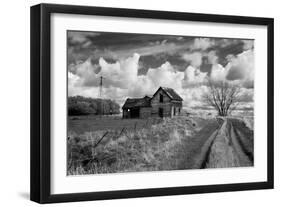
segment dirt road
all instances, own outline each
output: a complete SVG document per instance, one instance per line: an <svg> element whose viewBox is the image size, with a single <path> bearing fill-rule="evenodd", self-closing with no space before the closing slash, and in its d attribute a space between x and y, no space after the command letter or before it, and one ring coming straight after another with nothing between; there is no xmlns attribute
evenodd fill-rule
<svg viewBox="0 0 281 207"><path fill-rule="evenodd" d="M236 167L240 167L253 166L254 161L253 150L253 131L246 127L243 121L237 119L231 118L217 118L209 123L193 137L190 143L194 144L202 147L195 147L193 152L191 152L187 159L187 166L192 169Z"/></svg>

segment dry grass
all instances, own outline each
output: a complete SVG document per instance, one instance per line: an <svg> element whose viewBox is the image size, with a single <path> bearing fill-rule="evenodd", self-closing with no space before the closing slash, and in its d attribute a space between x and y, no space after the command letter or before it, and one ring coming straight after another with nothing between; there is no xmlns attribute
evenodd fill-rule
<svg viewBox="0 0 281 207"><path fill-rule="evenodd" d="M212 146L211 145L210 154L208 159L208 163L206 164L206 168L219 168L232 167L236 167L240 166L239 160L232 146L232 145L228 129L227 128L227 122L225 121L219 130L217 135Z"/></svg>
<svg viewBox="0 0 281 207"><path fill-rule="evenodd" d="M182 155L185 152L183 146L204 122L199 119L193 119L186 117L178 117L173 119L167 118L162 121L153 120L149 123L156 123L147 125L143 128L132 128L128 129L122 128L111 130L100 130L81 134L69 133L68 142L68 175L94 174L99 173L132 172L143 171L166 170L174 170L181 169Z"/></svg>

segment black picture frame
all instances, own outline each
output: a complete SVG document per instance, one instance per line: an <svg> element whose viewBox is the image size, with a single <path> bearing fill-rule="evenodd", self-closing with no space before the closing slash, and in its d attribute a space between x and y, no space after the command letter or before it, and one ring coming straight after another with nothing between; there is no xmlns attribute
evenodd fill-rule
<svg viewBox="0 0 281 207"><path fill-rule="evenodd" d="M31 67L31 147L30 157L31 165L30 184L31 200L40 203L66 202L111 199L128 198L154 196L161 196L185 194L220 192L265 189L272 189L274 185L274 149L273 145L274 123L274 73L273 69L274 55L274 20L269 18L221 15L188 13L131 9L109 8L81 6L46 4L40 4L31 7L31 34L30 38L31 46L31 57L30 55ZM224 23L254 25L263 25L267 27L267 72L268 76L267 93L268 114L267 125L268 129L267 134L267 181L263 182L256 182L214 185L192 186L129 190L98 192L91 192L68 194L51 194L50 190L51 188L51 165L50 156L51 144L50 140L51 120L51 91L50 48L50 35L51 29L50 17L52 13L60 13L122 17L145 18L151 19L174 20L213 23Z"/></svg>

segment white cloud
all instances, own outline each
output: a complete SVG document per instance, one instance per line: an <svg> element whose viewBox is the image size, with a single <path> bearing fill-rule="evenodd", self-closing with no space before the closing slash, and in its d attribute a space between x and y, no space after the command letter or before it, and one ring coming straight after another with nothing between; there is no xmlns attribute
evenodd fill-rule
<svg viewBox="0 0 281 207"><path fill-rule="evenodd" d="M76 64L70 64L68 70L68 76L69 80L73 80L71 79L75 78L75 85L78 86L97 86L99 82L99 77L97 74L99 70L99 65L93 65L91 62L91 58L88 58L87 60L83 62L79 62Z"/></svg>
<svg viewBox="0 0 281 207"><path fill-rule="evenodd" d="M207 86L203 85L200 85L202 86L188 88L182 89L180 92L180 94L184 101L183 102L183 106L188 108L204 106L204 103L202 99L204 93L206 93L208 89L207 90Z"/></svg>
<svg viewBox="0 0 281 207"><path fill-rule="evenodd" d="M211 70L210 79L213 81L230 81L234 83L239 84L247 88L251 88L253 87L254 79L254 57L253 50L249 50L241 53L236 56L232 55L227 55L228 64L224 67L216 62L217 62L217 58L214 52L212 55L210 52L207 57L213 60L212 65L213 63Z"/></svg>
<svg viewBox="0 0 281 207"><path fill-rule="evenodd" d="M243 44L244 42L243 49L245 50L249 50L253 49L254 45L254 40L242 40Z"/></svg>
<svg viewBox="0 0 281 207"><path fill-rule="evenodd" d="M131 87L136 81L137 80L138 68L139 55L135 53L132 57L125 59L120 60L115 63L111 64L106 62L103 58L100 58L99 62L101 69L99 75L101 75L106 78L105 79L104 84L105 82L105 87L109 86L113 86L125 89Z"/></svg>
<svg viewBox="0 0 281 207"><path fill-rule="evenodd" d="M212 40L209 38L195 38L194 41L194 43L191 48L194 50L198 49L202 50L206 50L207 49L215 44L214 40Z"/></svg>
<svg viewBox="0 0 281 207"><path fill-rule="evenodd" d="M191 66L188 66L184 73L185 73L185 76L183 82L183 87L186 87L184 88L191 86L197 86L204 83L205 82L207 77L207 73L202 72L198 69L195 68Z"/></svg>
<svg viewBox="0 0 281 207"><path fill-rule="evenodd" d="M145 95L152 95L160 86L173 88L184 100L184 106L192 107L195 106L203 106L202 95L207 91L206 80L208 78L207 73L202 72L197 68L191 65L187 67L184 72L176 71L172 65L168 62L166 62L157 68L150 68L145 75L138 75L138 66L140 55L135 53L133 56L117 61L114 63L109 63L104 59L100 57L99 64L100 69L97 69L97 66L93 65L89 59L82 63L77 64L75 70L72 70L68 73L69 95L81 95L91 97L99 97L99 80L100 76L104 77L103 97L113 99L122 105L127 97L142 97ZM252 51L248 51L240 54L236 57L232 57L228 65L224 67L216 62L216 57L215 53L209 53L208 57L212 59L214 64L213 64L210 76L210 78L214 81L226 80L230 73L231 70L236 72L240 71L244 72L241 81L245 82L245 81L250 79L253 80L253 56ZM253 95L251 90L244 90L242 99L246 102L247 99L250 103Z"/></svg>
<svg viewBox="0 0 281 207"><path fill-rule="evenodd" d="M77 94L75 94L76 89L78 86L79 78L80 80L79 76L76 75L70 72L68 72L68 94L69 96L73 96Z"/></svg>
<svg viewBox="0 0 281 207"><path fill-rule="evenodd" d="M218 58L215 51L211 50L213 51L211 51L207 54L208 60L209 63L213 65L216 64L217 64Z"/></svg>
<svg viewBox="0 0 281 207"><path fill-rule="evenodd" d="M226 78L229 80L238 80L242 83L247 87L251 87L253 86L254 78L254 54L253 50L249 50L243 52L236 57L232 57L231 61L230 61L226 67L229 71Z"/></svg>
<svg viewBox="0 0 281 207"><path fill-rule="evenodd" d="M69 72L69 95L86 95L92 97L98 97L99 93L98 89L100 76L104 77L103 97L115 99L121 104L124 102L127 97L141 97L145 95L152 95L160 86L167 87L171 87L179 91L182 87L181 83L184 77L184 73L176 71L169 62L164 63L158 68L150 68L146 75L138 76L138 67L139 55L135 53L133 56L126 59L120 60L112 64L107 62L102 57L99 62L101 69L97 74L95 69L88 60L83 63L77 65L76 74ZM97 90L93 90L94 87Z"/></svg>
<svg viewBox="0 0 281 207"><path fill-rule="evenodd" d="M160 86L169 87L173 86L177 88L181 86L181 80L183 80L184 76L185 75L181 72L175 71L172 65L168 62L166 62L158 68L156 69L149 69L146 75L146 77L152 81L155 86Z"/></svg>
<svg viewBox="0 0 281 207"><path fill-rule="evenodd" d="M100 90L96 87L86 87L82 85L83 80L79 76L74 74L70 72L68 72L68 96L74 96L79 95L87 97L98 97L99 91Z"/></svg>
<svg viewBox="0 0 281 207"><path fill-rule="evenodd" d="M182 55L182 57L185 61L190 62L190 63L192 66L197 68L201 66L202 62L202 53L198 52L193 52L195 53L186 53Z"/></svg>
<svg viewBox="0 0 281 207"><path fill-rule="evenodd" d="M68 33L68 38L70 38L70 41L75 44L76 43L83 43L87 41L88 39L88 37L94 37L100 35L99 33L91 32L85 32L75 31L71 31L69 32Z"/></svg>
<svg viewBox="0 0 281 207"><path fill-rule="evenodd" d="M219 64L214 64L216 65L213 65L211 70L210 79L213 81L222 81L226 80L226 77L228 72L228 68L224 68L223 66Z"/></svg>
<svg viewBox="0 0 281 207"><path fill-rule="evenodd" d="M75 66L76 68L75 74L80 77L81 85L96 86L98 85L98 81L99 77L97 74L99 67L98 65L93 65L91 62L91 58L88 58L85 62L81 63L79 63Z"/></svg>
<svg viewBox="0 0 281 207"><path fill-rule="evenodd" d="M168 62L167 62L163 64L158 68L150 68L147 73L146 75L137 76L137 80L129 87L128 95L131 96L137 97L141 97L145 95L150 95L154 94L157 89L161 86L174 88L176 91L182 88L182 83L181 83L184 78L184 74L185 73L174 70L173 66Z"/></svg>

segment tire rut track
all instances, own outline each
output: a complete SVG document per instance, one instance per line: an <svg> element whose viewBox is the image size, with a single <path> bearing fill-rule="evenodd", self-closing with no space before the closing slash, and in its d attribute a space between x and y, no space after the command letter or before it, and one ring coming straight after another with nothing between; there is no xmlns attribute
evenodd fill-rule
<svg viewBox="0 0 281 207"><path fill-rule="evenodd" d="M253 163L254 159L253 152L253 150L249 148L251 147L247 147L247 145L244 140L246 139L241 137L245 136L239 131L240 130L234 128L234 133L239 144L242 149L243 152L252 163Z"/></svg>
<svg viewBox="0 0 281 207"><path fill-rule="evenodd" d="M243 144L239 135L238 136L236 130L233 126L231 122L229 123L230 137L231 141L232 139L233 147L239 159L241 168L242 167L245 166L251 166L253 162L253 157L249 156L249 154L245 148Z"/></svg>
<svg viewBox="0 0 281 207"><path fill-rule="evenodd" d="M198 152L194 155L192 163L193 163L191 169L201 169L205 168L207 163L208 163L209 156L211 152L211 147L221 127L222 127L223 121L221 118L216 118L216 126L214 130L210 135L208 139L204 142L199 152ZM200 133L204 135L204 130L203 129ZM208 128L208 127L209 126L205 127Z"/></svg>
<svg viewBox="0 0 281 207"><path fill-rule="evenodd" d="M235 123L235 126L233 126L233 120L226 118L225 118L220 126L208 139L202 148L201 155L199 155L205 159L199 159L197 163L201 163L199 168L213 168L236 167L240 167L253 166L253 143L252 145L253 138L251 133L247 133L248 137L243 133L246 129L240 128L244 126L240 123ZM193 167L198 167L197 165ZM238 120L234 120L236 122Z"/></svg>

